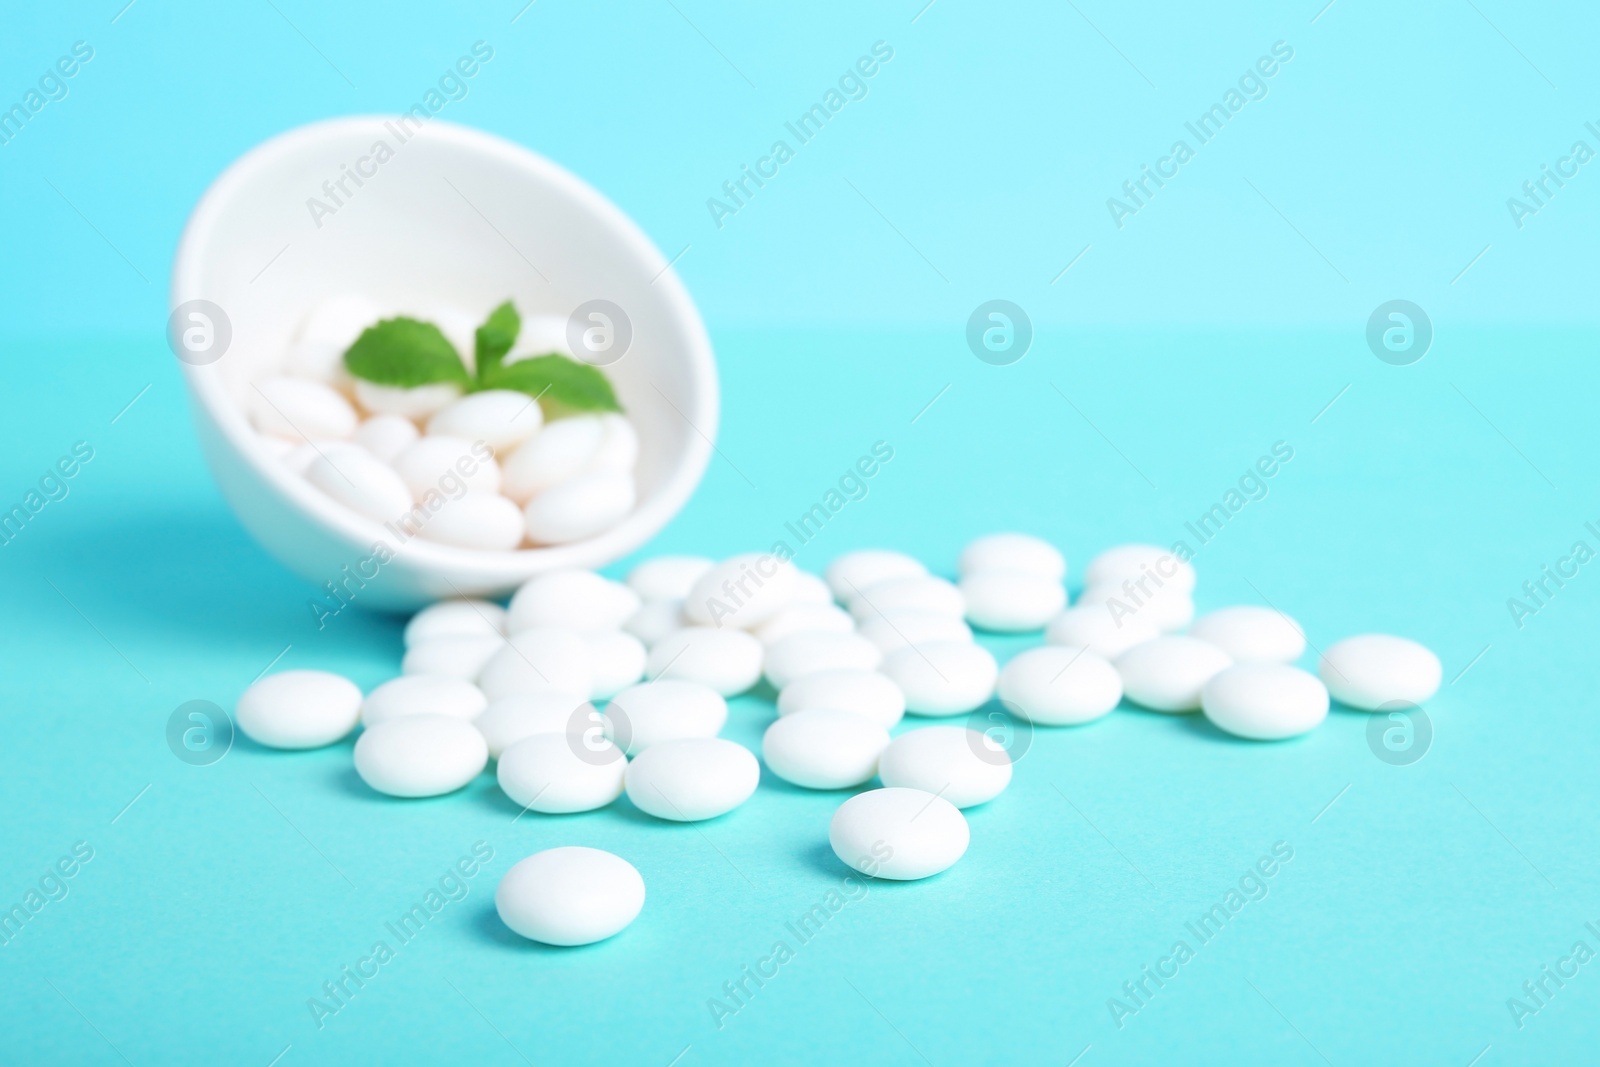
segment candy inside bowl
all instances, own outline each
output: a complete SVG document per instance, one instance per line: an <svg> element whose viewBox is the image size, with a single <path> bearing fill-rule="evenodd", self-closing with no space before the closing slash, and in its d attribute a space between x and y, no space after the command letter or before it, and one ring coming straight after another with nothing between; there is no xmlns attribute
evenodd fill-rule
<svg viewBox="0 0 1600 1067"><path fill-rule="evenodd" d="M536 573L561 567L601 567L642 545L682 507L705 469L717 425L718 392L709 339L688 295L658 249L612 204L572 175L534 153L490 135L430 120L366 117L317 123L281 135L240 158L205 193L182 237L174 272L169 336L191 390L202 448L225 496L249 531L284 564L346 601L369 607L410 608L442 597L504 594Z"/></svg>

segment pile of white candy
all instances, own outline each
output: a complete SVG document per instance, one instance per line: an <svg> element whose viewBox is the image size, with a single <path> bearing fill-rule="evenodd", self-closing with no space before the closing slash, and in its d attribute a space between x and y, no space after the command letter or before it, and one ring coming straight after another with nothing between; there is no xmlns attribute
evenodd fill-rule
<svg viewBox="0 0 1600 1067"><path fill-rule="evenodd" d="M1365 634L1330 645L1315 676L1291 665L1307 647L1301 626L1273 609L1237 605L1194 619L1194 569L1161 548L1137 544L1112 549L1091 561L1078 605L1066 609L1065 562L1055 547L1028 535L996 533L966 547L955 585L901 553L869 549L840 556L820 578L760 553L722 561L668 556L638 565L623 584L586 571L549 572L524 584L505 608L486 601L446 601L420 611L406 627L403 675L363 696L349 680L320 671L288 671L262 679L240 697L236 722L247 735L268 746L305 749L335 742L363 724L353 752L357 772L374 790L400 797L434 796L467 786L495 757L499 787L525 810L554 814L599 809L625 793L638 809L665 820L694 821L725 815L755 793L761 769L754 753L718 735L728 716L726 700L766 679L777 689L777 718L764 733L761 757L773 775L810 789L852 789L878 778L882 785L844 800L828 831L840 860L875 877L916 880L944 871L966 852L970 831L960 809L993 800L1012 780L1012 759L987 733L961 725L922 726L890 736L904 715L947 718L972 713L998 695L1009 713L1041 725L1079 724L1107 715L1122 701L1167 714L1201 711L1221 729L1245 738L1273 741L1303 734L1324 721L1331 700L1372 712L1395 700L1421 704L1438 689L1442 667L1431 651L1404 638ZM595 849L561 847L526 858L507 872L496 896L500 915L519 934L551 944L582 944L612 936L632 921L644 903L643 880L627 861ZM1003 668L974 639L969 623L993 632L1045 631L1046 645L1019 653Z"/></svg>
<svg viewBox="0 0 1600 1067"><path fill-rule="evenodd" d="M601 534L633 510L637 498L633 473L640 442L629 418L619 413L573 415L546 423L536 399L515 390L485 390L466 395L452 382L399 389L353 378L344 366L343 355L365 329L386 316L378 305L361 297L341 296L321 302L304 320L280 373L255 382L247 399L251 421L288 466L330 497L363 516L439 543L490 551L568 543ZM570 356L564 317L529 316L506 363L552 352ZM446 307L429 315L472 370L476 317Z"/></svg>

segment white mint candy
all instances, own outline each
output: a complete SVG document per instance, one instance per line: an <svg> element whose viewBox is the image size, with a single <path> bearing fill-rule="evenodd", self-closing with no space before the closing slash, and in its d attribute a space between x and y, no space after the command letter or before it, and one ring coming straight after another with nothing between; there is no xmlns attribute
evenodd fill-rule
<svg viewBox="0 0 1600 1067"><path fill-rule="evenodd" d="M492 601L473 599L453 599L441 601L421 610L407 623L403 635L404 644L408 648L429 640L446 637L475 637L497 639L504 635L506 610Z"/></svg>
<svg viewBox="0 0 1600 1067"><path fill-rule="evenodd" d="M945 579L930 575L893 578L868 586L863 586L850 605L851 614L859 620L902 612L921 611L946 614L960 618L966 611L965 599L957 586Z"/></svg>
<svg viewBox="0 0 1600 1067"><path fill-rule="evenodd" d="M478 679L488 661L506 645L505 638L498 636L442 636L419 641L407 649L400 668L403 674L442 674L473 681Z"/></svg>
<svg viewBox="0 0 1600 1067"><path fill-rule="evenodd" d="M305 475L308 482L344 506L379 523L396 521L410 512L413 503L407 486L393 469L357 446L326 450L307 467Z"/></svg>
<svg viewBox="0 0 1600 1067"><path fill-rule="evenodd" d="M1173 584L1157 589L1149 582L1151 592L1123 587L1095 586L1085 589L1079 598L1078 605L1106 612L1114 621L1119 621L1125 625L1136 620L1152 626L1163 632L1172 632L1184 629L1194 620L1195 608L1191 598Z"/></svg>
<svg viewBox="0 0 1600 1067"><path fill-rule="evenodd" d="M798 571L792 564L768 553L748 553L732 557L716 565L697 580L685 601L685 614L691 621L701 625L751 630L775 616L791 603L798 584Z"/></svg>
<svg viewBox="0 0 1600 1067"><path fill-rule="evenodd" d="M1291 663L1302 655L1306 646L1304 631L1296 621L1273 608L1249 605L1221 608L1196 619L1189 630L1190 634L1223 649L1237 663Z"/></svg>
<svg viewBox="0 0 1600 1067"><path fill-rule="evenodd" d="M301 339L323 342L345 349L351 346L367 328L377 324L384 316L382 307L369 298L354 294L338 294L319 301L302 322L297 335Z"/></svg>
<svg viewBox="0 0 1600 1067"><path fill-rule="evenodd" d="M479 686L491 700L517 692L537 691L552 688L574 693L590 693L594 685L588 646L579 632L563 627L547 626L525 630L507 639L485 664L478 680Z"/></svg>
<svg viewBox="0 0 1600 1067"><path fill-rule="evenodd" d="M588 470L624 473L631 472L637 461L640 445L637 433L629 419L620 413L607 413L600 416L603 430L599 446L591 458Z"/></svg>
<svg viewBox="0 0 1600 1067"><path fill-rule="evenodd" d="M624 748L628 756L635 756L658 743L682 739L715 737L726 723L728 712L726 700L717 692L699 683L675 679L664 679L633 686L616 694L604 710L605 734Z"/></svg>
<svg viewBox="0 0 1600 1067"><path fill-rule="evenodd" d="M281 462L289 469L303 477L313 463L340 447L350 445L350 442L324 440L319 442L303 441L297 445L291 445L290 449L281 455ZM271 448L279 447L272 443L281 439L263 436L262 440Z"/></svg>
<svg viewBox="0 0 1600 1067"><path fill-rule="evenodd" d="M1012 762L1006 750L994 744L982 732L961 726L933 726L908 731L895 738L879 758L878 774L885 786L919 789L939 796L960 809L990 801L1006 788L1012 777Z"/></svg>
<svg viewBox="0 0 1600 1067"><path fill-rule="evenodd" d="M492 389L466 395L433 414L427 425L428 434L484 442L497 453L515 447L539 432L543 421L541 408L533 396L517 391Z"/></svg>
<svg viewBox="0 0 1600 1067"><path fill-rule="evenodd" d="M720 737L663 741L644 750L627 766L626 790L630 800L642 811L659 818L675 821L697 821L717 817L738 807L754 793L761 773L756 757L744 747Z"/></svg>
<svg viewBox="0 0 1600 1067"><path fill-rule="evenodd" d="M826 581L817 575L803 571L797 571L796 588L791 605L834 605L834 596Z"/></svg>
<svg viewBox="0 0 1600 1067"><path fill-rule="evenodd" d="M894 682L884 675L874 671L856 670L836 670L807 675L782 688L776 706L781 717L808 710L829 710L846 712L857 715L886 729L891 728L901 721L906 709L905 696Z"/></svg>
<svg viewBox="0 0 1600 1067"><path fill-rule="evenodd" d="M637 637L649 648L671 633L688 625L682 610L682 600L647 601L623 625L623 629Z"/></svg>
<svg viewBox="0 0 1600 1067"><path fill-rule="evenodd" d="M524 504L538 494L587 471L605 436L605 425L596 416L573 416L552 421L504 459L503 490L511 499Z"/></svg>
<svg viewBox="0 0 1600 1067"><path fill-rule="evenodd" d="M965 642L944 642L904 648L885 656L881 669L905 694L907 712L928 716L949 716L967 713L979 707L993 695L999 669L992 655L980 646Z"/></svg>
<svg viewBox="0 0 1600 1067"><path fill-rule="evenodd" d="M633 510L636 500L636 489L630 475L600 472L577 476L541 492L530 500L523 511L529 538L541 544L565 544L595 536L609 529Z"/></svg>
<svg viewBox="0 0 1600 1067"><path fill-rule="evenodd" d="M580 630L617 629L639 609L641 602L638 594L622 583L612 581L592 571L564 568L536 576L522 585L512 597L508 610L508 630L513 633L539 626L558 625Z"/></svg>
<svg viewBox="0 0 1600 1067"><path fill-rule="evenodd" d="M395 457L394 466L416 501L421 502L430 492L450 498L469 490L490 493L499 492L501 476L498 466L486 447L460 437L424 436Z"/></svg>
<svg viewBox="0 0 1600 1067"><path fill-rule="evenodd" d="M526 737L544 733L576 734L598 740L603 730L603 720L593 705L581 695L550 688L516 693L491 701L473 723L484 737L491 757L498 759L507 748Z"/></svg>
<svg viewBox="0 0 1600 1067"><path fill-rule="evenodd" d="M773 686L780 689L796 679L811 674L844 669L875 670L883 660L883 654L872 642L853 632L810 631L794 634L779 641L766 649L763 670Z"/></svg>
<svg viewBox="0 0 1600 1067"><path fill-rule="evenodd" d="M1137 645L1118 658L1115 665L1122 680L1124 694L1128 700L1148 709L1166 713L1184 713L1200 709L1202 687L1214 676L1233 664L1230 657L1220 649L1197 638L1179 635L1168 635Z"/></svg>
<svg viewBox="0 0 1600 1067"><path fill-rule="evenodd" d="M846 604L851 603L862 589L894 578L913 577L927 574L927 567L919 561L905 554L887 550L868 549L850 552L838 557L825 569L824 578L835 598Z"/></svg>
<svg viewBox="0 0 1600 1067"><path fill-rule="evenodd" d="M356 430L358 419L356 412L345 397L327 385L304 378L272 377L253 384L248 404L253 423L261 432L293 441L349 438Z"/></svg>
<svg viewBox="0 0 1600 1067"><path fill-rule="evenodd" d="M546 814L565 814L593 810L609 804L622 794L627 762L621 750L608 741L599 738L594 747L578 742L566 733L542 733L523 738L506 749L499 758L496 771L498 783L505 794L524 809Z"/></svg>
<svg viewBox="0 0 1600 1067"><path fill-rule="evenodd" d="M392 464L399 454L420 438L420 432L411 420L395 415L377 415L363 421L353 434L353 442L363 447L382 462Z"/></svg>
<svg viewBox="0 0 1600 1067"><path fill-rule="evenodd" d="M435 383L408 388L383 385L357 378L355 382L356 397L363 409L374 414L390 414L412 419L424 419L458 399L462 394L461 386L453 383Z"/></svg>
<svg viewBox="0 0 1600 1067"><path fill-rule="evenodd" d="M959 587L966 603L966 619L973 625L986 630L1011 633L1041 629L1065 608L1066 592L1060 580L1029 571L1010 569L983 569L963 576Z"/></svg>
<svg viewBox="0 0 1600 1067"><path fill-rule="evenodd" d="M715 561L705 557L683 556L664 556L641 562L627 574L626 583L643 601L680 600L687 598L696 581L715 566Z"/></svg>
<svg viewBox="0 0 1600 1067"><path fill-rule="evenodd" d="M1023 651L1006 664L999 676L998 695L1007 707L1031 722L1049 725L1073 725L1088 722L1106 715L1118 705L1123 691L1121 676L1111 662L1089 650L1066 646L1048 646Z"/></svg>
<svg viewBox="0 0 1600 1067"><path fill-rule="evenodd" d="M1420 705L1437 693L1442 677L1442 666L1437 656L1419 643L1400 637L1381 634L1366 634L1343 639L1327 648L1319 667L1319 674L1334 699L1352 708L1370 711L1382 710L1385 704L1397 701Z"/></svg>
<svg viewBox="0 0 1600 1067"><path fill-rule="evenodd" d="M1021 570L1043 577L1059 585L1065 578L1067 566L1063 554L1044 539L1020 533L996 533L977 538L966 546L958 559L958 572L963 578L970 574L988 570Z"/></svg>
<svg viewBox="0 0 1600 1067"><path fill-rule="evenodd" d="M541 851L513 865L502 879L495 893L496 908L503 922L514 932L531 940L560 947L593 943L616 935L636 918L644 905L645 887L639 872L622 858L602 850L578 846L566 846Z"/></svg>
<svg viewBox="0 0 1600 1067"><path fill-rule="evenodd" d="M1180 592L1191 594L1197 581L1194 568L1167 549L1148 544L1126 544L1107 550L1090 561L1084 572L1085 588L1096 586L1120 587L1125 581L1136 581L1149 576L1148 587L1155 588L1156 581L1173 586Z"/></svg>
<svg viewBox="0 0 1600 1067"><path fill-rule="evenodd" d="M688 627L667 635L651 647L645 674L652 679L678 678L702 683L725 697L745 692L760 680L764 650L757 638L741 630Z"/></svg>
<svg viewBox="0 0 1600 1067"><path fill-rule="evenodd" d="M1211 722L1228 733L1255 740L1278 740L1299 736L1312 730L1325 719L1329 708L1329 690L1313 675L1297 668L1277 663L1247 663L1227 668L1211 678L1202 689L1202 711Z"/></svg>
<svg viewBox="0 0 1600 1067"><path fill-rule="evenodd" d="M488 751L484 737L468 722L445 715L424 714L393 718L363 731L354 747L354 763L359 776L373 789L392 796L410 798L435 796L455 791L467 785L487 765Z"/></svg>
<svg viewBox="0 0 1600 1067"><path fill-rule="evenodd" d="M948 869L964 855L970 841L970 829L960 810L948 801L929 792L910 788L883 788L854 795L838 808L829 825L829 842L836 855L850 867L869 876L897 880L913 880L928 877Z"/></svg>
<svg viewBox="0 0 1600 1067"><path fill-rule="evenodd" d="M850 712L815 709L796 712L779 718L768 727L763 736L762 755L767 766L775 775L792 784L811 789L838 789L861 785L877 773L880 754L890 745L890 736L885 728Z"/></svg>
<svg viewBox="0 0 1600 1067"><path fill-rule="evenodd" d="M1108 660L1114 660L1130 648L1159 636L1161 632L1153 623L1134 617L1116 618L1104 604L1092 605L1081 604L1064 611L1048 624L1044 637L1048 644L1085 648Z"/></svg>
<svg viewBox="0 0 1600 1067"><path fill-rule="evenodd" d="M861 635L876 644L885 655L905 647L944 642L972 642L973 634L969 625L960 617L940 612L918 611L899 611L876 616L862 622L859 629Z"/></svg>
<svg viewBox="0 0 1600 1067"><path fill-rule="evenodd" d="M244 734L260 744L279 749L307 749L325 746L346 737L358 723L362 700L360 690L349 680L329 672L310 670L290 670L262 678L244 691L235 708L235 722Z"/></svg>
<svg viewBox="0 0 1600 1067"><path fill-rule="evenodd" d="M621 630L603 630L586 633L584 637L589 648L592 677L591 699L606 699L638 682L643 675L648 655L646 648L638 638Z"/></svg>
<svg viewBox="0 0 1600 1067"><path fill-rule="evenodd" d="M487 707L488 700L472 682L445 675L412 674L392 679L374 688L366 697L361 708L361 722L369 728L385 721L410 715L437 714L469 721L476 719Z"/></svg>
<svg viewBox="0 0 1600 1067"><path fill-rule="evenodd" d="M483 551L512 551L521 544L525 533L525 523L520 509L511 501L496 493L473 491L447 501L442 508L428 516L418 531L421 537L434 542Z"/></svg>
<svg viewBox="0 0 1600 1067"><path fill-rule="evenodd" d="M782 639L800 633L823 631L835 633L847 633L855 631L855 621L849 613L831 603L825 604L810 604L792 603L755 629L756 636L769 648Z"/></svg>

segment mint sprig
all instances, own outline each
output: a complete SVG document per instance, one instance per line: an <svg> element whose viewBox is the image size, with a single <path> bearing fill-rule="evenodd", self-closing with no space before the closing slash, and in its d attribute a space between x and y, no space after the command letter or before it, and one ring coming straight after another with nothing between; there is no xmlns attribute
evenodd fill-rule
<svg viewBox="0 0 1600 1067"><path fill-rule="evenodd" d="M351 375L376 384L404 388L440 383L455 383L468 392L495 389L518 390L538 399L547 418L590 412L619 412L623 411L609 380L598 368L556 353L520 359L508 365L504 362L520 333L521 317L510 300L495 308L474 333L475 374L469 372L456 349L435 324L407 317L388 318L365 330L345 354L344 362Z"/></svg>
<svg viewBox="0 0 1600 1067"><path fill-rule="evenodd" d="M520 331L521 319L512 302L508 300L494 310L475 333L475 362L480 379L498 368L506 355L510 352Z"/></svg>
<svg viewBox="0 0 1600 1067"><path fill-rule="evenodd" d="M352 375L382 385L406 388L446 382L469 386L471 379L457 351L436 325L410 318L399 317L381 321L363 332L345 354L345 365Z"/></svg>
<svg viewBox="0 0 1600 1067"><path fill-rule="evenodd" d="M550 417L587 412L618 412L622 410L610 383L597 368L558 354L547 354L496 367L483 378L483 388L519 390L539 398L542 407Z"/></svg>

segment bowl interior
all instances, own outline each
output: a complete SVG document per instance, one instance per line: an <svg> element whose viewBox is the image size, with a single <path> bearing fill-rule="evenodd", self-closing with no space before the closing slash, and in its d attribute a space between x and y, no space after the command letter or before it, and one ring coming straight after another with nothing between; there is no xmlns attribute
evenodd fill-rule
<svg viewBox="0 0 1600 1067"><path fill-rule="evenodd" d="M641 545L682 506L703 470L715 431L717 395L710 345L692 303L662 254L615 206L565 170L518 146L483 133L434 121L379 116L336 120L298 129L268 142L241 159L207 193L184 236L175 270L172 303L203 297L224 309L233 331L230 347L217 363L185 369L196 396L226 438L289 503L359 543L371 544L379 525L336 505L279 465L245 418L255 381L278 372L299 322L318 301L338 293L364 294L392 312L423 315L443 304L481 315L509 297L524 315L568 315L586 300L605 299L621 307L632 325L632 341L624 356L604 368L641 437L637 510L616 527L584 543L491 554L415 540L405 548L417 565L531 573L549 566L601 564Z"/></svg>

